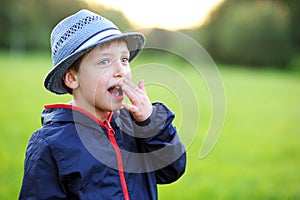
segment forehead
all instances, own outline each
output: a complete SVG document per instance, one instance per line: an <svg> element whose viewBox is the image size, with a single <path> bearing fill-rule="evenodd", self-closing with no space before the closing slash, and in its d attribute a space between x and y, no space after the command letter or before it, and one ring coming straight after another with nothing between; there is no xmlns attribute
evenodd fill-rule
<svg viewBox="0 0 300 200"><path fill-rule="evenodd" d="M100 55L105 55L109 54L110 55L125 54L129 54L129 50L128 50L126 42L124 40L118 39L119 40L114 40L107 42L106 42L95 47L83 57L97 57Z"/></svg>
<svg viewBox="0 0 300 200"><path fill-rule="evenodd" d="M121 39L114 39L116 40L109 41L101 44L95 47L96 48L100 50L108 49L113 48L120 48L128 50L127 43L126 44L125 40Z"/></svg>

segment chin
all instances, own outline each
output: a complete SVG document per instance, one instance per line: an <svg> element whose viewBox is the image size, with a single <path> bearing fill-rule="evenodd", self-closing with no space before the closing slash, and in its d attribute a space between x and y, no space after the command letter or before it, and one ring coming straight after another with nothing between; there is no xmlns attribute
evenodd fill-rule
<svg viewBox="0 0 300 200"><path fill-rule="evenodd" d="M112 104L110 108L111 111L116 111L121 109L122 108L121 103L115 103L117 104Z"/></svg>

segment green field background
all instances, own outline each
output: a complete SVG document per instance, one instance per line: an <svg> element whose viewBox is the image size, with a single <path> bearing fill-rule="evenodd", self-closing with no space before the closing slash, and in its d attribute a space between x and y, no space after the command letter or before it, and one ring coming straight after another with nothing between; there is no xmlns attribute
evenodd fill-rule
<svg viewBox="0 0 300 200"><path fill-rule="evenodd" d="M212 152L203 159L199 159L199 151L210 122L211 113L210 97L203 81L194 78L194 72L171 60L171 65L180 69L197 93L201 116L198 132L192 142L187 148L188 159L186 172L181 179L172 184L159 186L159 197L164 200L189 199L294 199L300 199L300 75L290 72L271 70L259 70L230 66L220 66L219 68L224 84L226 95L226 117L221 136ZM56 96L46 91L42 85L45 75L51 68L50 54L33 54L22 56L0 53L0 85L1 89L0 140L0 200L17 199L23 175L23 164L27 142L32 132L40 127L40 115L44 104L71 101L71 96ZM168 105L177 115L175 125L180 126L180 108L170 93L162 88L150 85L146 88L152 101L160 100ZM182 130L179 135L183 138L185 133L193 130ZM144 62L141 58L133 63L137 65ZM158 58L151 58L157 62ZM191 123L194 119L188 119Z"/></svg>

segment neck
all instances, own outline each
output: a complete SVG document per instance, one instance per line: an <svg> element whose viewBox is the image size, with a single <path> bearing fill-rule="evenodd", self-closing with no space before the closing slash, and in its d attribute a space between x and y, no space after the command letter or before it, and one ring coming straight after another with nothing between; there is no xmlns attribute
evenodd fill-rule
<svg viewBox="0 0 300 200"><path fill-rule="evenodd" d="M87 105L83 103L81 103L77 101L74 98L73 105L82 109L88 112L92 115L96 117L99 120L103 122L108 119L109 115L110 115L111 111L105 111L98 109L94 106Z"/></svg>

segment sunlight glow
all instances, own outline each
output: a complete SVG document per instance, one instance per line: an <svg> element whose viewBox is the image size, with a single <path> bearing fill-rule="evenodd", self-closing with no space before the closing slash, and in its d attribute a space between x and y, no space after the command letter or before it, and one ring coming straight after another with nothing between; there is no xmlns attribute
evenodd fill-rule
<svg viewBox="0 0 300 200"><path fill-rule="evenodd" d="M145 1L135 0L130 0L126 1L122 0L94 0L110 8L113 8L122 11L127 18L128 18L130 22L138 26L151 27L159 27L173 29L188 28L200 25L204 23L205 18L210 10L223 1L224 0L186 0L182 1L158 0Z"/></svg>

